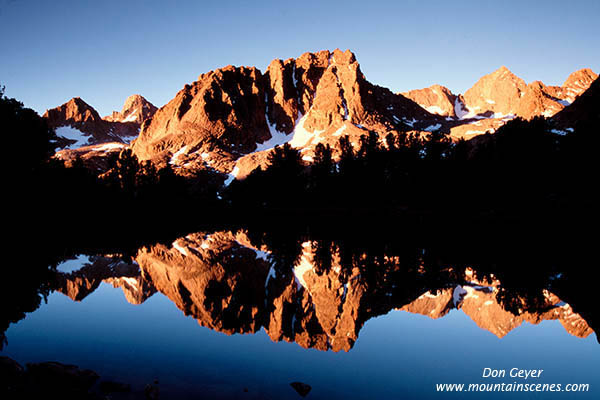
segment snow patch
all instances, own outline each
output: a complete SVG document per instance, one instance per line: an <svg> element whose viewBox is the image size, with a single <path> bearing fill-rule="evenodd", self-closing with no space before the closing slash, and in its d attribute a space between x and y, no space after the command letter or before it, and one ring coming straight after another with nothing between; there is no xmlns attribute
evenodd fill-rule
<svg viewBox="0 0 600 400"><path fill-rule="evenodd" d="M172 155L171 160L170 158L169 164L173 165L177 164L178 160L179 157L184 154L187 150L187 146L183 146L182 148Z"/></svg>
<svg viewBox="0 0 600 400"><path fill-rule="evenodd" d="M332 135L332 136L337 137L337 136L341 136L342 134L346 129L347 128L345 124L344 124L337 130Z"/></svg>
<svg viewBox="0 0 600 400"><path fill-rule="evenodd" d="M267 150L286 143L290 137L287 133L278 131L275 124L269 123L268 115L264 115L267 122L271 136L271 138L263 143L257 144L256 152Z"/></svg>
<svg viewBox="0 0 600 400"><path fill-rule="evenodd" d="M96 151L104 151L104 152L121 149L128 147L124 144L120 143L107 143L93 149Z"/></svg>
<svg viewBox="0 0 600 400"><path fill-rule="evenodd" d="M56 135L69 140L76 141L75 143L64 148L66 149L76 149L84 146L89 145L89 140L91 137L91 135L86 134L71 126L63 126L56 128Z"/></svg>
<svg viewBox="0 0 600 400"><path fill-rule="evenodd" d="M225 180L224 185L225 186L229 186L237 176L239 173L240 169L236 166L230 174L228 174L228 178Z"/></svg>
<svg viewBox="0 0 600 400"><path fill-rule="evenodd" d="M556 113L551 110L545 110L542 114L543 116L547 118L551 117Z"/></svg>
<svg viewBox="0 0 600 400"><path fill-rule="evenodd" d="M136 139L137 139L138 135L133 135L135 136L129 136L120 138L127 144L131 144L132 141Z"/></svg>
<svg viewBox="0 0 600 400"><path fill-rule="evenodd" d="M185 256L189 256L189 254L187 251L187 249L181 246L175 241L176 242L173 242L172 246L183 255Z"/></svg>
<svg viewBox="0 0 600 400"><path fill-rule="evenodd" d="M431 125L423 129L423 131L433 132L439 130L442 126L442 125L438 123L438 124Z"/></svg>
<svg viewBox="0 0 600 400"><path fill-rule="evenodd" d="M565 136L568 132L564 130L556 129L551 129L551 132L558 135L563 136Z"/></svg>
<svg viewBox="0 0 600 400"><path fill-rule="evenodd" d="M130 113L126 118L121 121L122 122L133 122L137 121L137 116L135 114L135 110L134 112Z"/></svg>
<svg viewBox="0 0 600 400"><path fill-rule="evenodd" d="M392 117L398 122L402 122L412 128L414 128L414 124L418 122L419 121L414 118L410 121L405 118L401 120L398 117L394 116Z"/></svg>
<svg viewBox="0 0 600 400"><path fill-rule="evenodd" d="M454 107L455 113L458 119L463 119L468 118L469 113L470 114L469 110L467 110L465 105L457 98L456 98L454 103Z"/></svg>
<svg viewBox="0 0 600 400"><path fill-rule="evenodd" d="M443 115L444 113L444 111L438 106L430 106L425 108L428 112L434 114Z"/></svg>
<svg viewBox="0 0 600 400"><path fill-rule="evenodd" d="M306 116L302 116L298 121L292 133L293 135L292 139L289 142L290 145L295 148L304 147L314 139L326 130L316 130L312 132L307 131L304 127L304 123L306 119L308 114Z"/></svg>

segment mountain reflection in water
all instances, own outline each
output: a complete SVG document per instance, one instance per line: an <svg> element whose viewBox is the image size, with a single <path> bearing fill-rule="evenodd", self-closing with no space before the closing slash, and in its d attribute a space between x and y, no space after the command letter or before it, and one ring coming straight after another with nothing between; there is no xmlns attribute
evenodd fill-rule
<svg viewBox="0 0 600 400"><path fill-rule="evenodd" d="M127 261L115 256L95 256L82 259L82 267L74 271L71 266L62 273L65 264L58 266L54 289L79 302L105 282L122 289L129 304L140 304L158 291L168 298L186 315L193 317L201 325L226 334L255 333L263 328L272 340L294 342L303 347L321 350L350 351L357 340L361 329L367 320L395 309L424 315L434 319L444 317L453 309L460 309L481 328L501 338L525 322L537 324L545 320L558 320L569 334L584 338L593 333L590 323L554 293L554 287L560 287L561 274L539 276L540 285L533 288L505 287L501 279L488 272L484 273L470 267L445 265L429 259L425 250L412 248L398 252L381 249L360 249L333 241L303 239L292 246L272 248L258 240L252 240L246 231L197 232L177 239L170 245L159 244L139 249L131 261Z"/></svg>

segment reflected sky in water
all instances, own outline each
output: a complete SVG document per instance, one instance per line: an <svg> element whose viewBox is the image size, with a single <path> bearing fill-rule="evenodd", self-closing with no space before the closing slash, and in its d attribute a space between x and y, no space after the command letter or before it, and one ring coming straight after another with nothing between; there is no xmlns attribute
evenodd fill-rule
<svg viewBox="0 0 600 400"><path fill-rule="evenodd" d="M159 379L162 398L183 398L201 395L210 398L250 398L296 399L301 398L288 384L299 380L313 386L307 398L319 399L346 398L359 399L438 398L465 398L461 395L435 393L435 383L513 382L513 379L480 379L483 367L544 369L541 379L536 379L534 383L589 383L592 389L587 393L517 394L487 393L484 398L598 398L598 363L600 359L600 348L594 333L583 339L570 335L557 320L543 321L538 325L524 323L501 339L480 328L461 311L454 309L442 318L434 319L402 311L392 311L385 315L369 319L361 330L358 340L350 351L334 352L303 348L294 343L272 341L262 328L257 334L228 335L200 326L193 318L184 316L171 300L158 292L139 305L129 304L120 289L103 282L99 288L79 303L55 291L40 308L7 330L8 344L0 354L10 356L21 363L54 360L96 370L103 378L128 382L138 389L155 379Z"/></svg>

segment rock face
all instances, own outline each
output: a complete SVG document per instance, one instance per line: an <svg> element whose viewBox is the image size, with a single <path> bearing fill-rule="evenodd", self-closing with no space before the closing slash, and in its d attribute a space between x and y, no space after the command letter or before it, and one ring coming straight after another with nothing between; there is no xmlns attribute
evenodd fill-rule
<svg viewBox="0 0 600 400"><path fill-rule="evenodd" d="M437 84L428 88L413 90L401 94L414 101L430 113L453 118L457 118L455 107L457 100L465 102L445 87Z"/></svg>
<svg viewBox="0 0 600 400"><path fill-rule="evenodd" d="M455 95L446 88L439 85L403 93L430 112L445 116L447 122L443 125L444 129L448 128L452 137L468 139L487 132L492 133L509 120L516 117L531 119L538 116L551 117L570 105L575 99L589 88L597 75L589 69L582 69L571 74L562 86L547 86L538 80L527 85L523 80L512 73L504 66L497 70L481 78L463 95Z"/></svg>
<svg viewBox="0 0 600 400"><path fill-rule="evenodd" d="M185 87L146 124L132 147L135 154L140 158L192 168L210 167L223 172L231 173L239 159L240 165L256 166L255 160L264 158L255 154L286 142L300 149L308 160L317 143L336 144L342 134L349 135L354 143L358 143L358 137L370 130L378 132L382 138L388 133L425 128L443 119L424 110L411 100L368 82L362 73L353 52L336 50L302 54L298 59L273 60L264 74L256 68L230 66L201 75L197 81Z"/></svg>
<svg viewBox="0 0 600 400"><path fill-rule="evenodd" d="M598 74L594 73L591 69L585 68L572 73L563 84L561 93L559 94L560 98L572 104L578 96L585 92L598 77Z"/></svg>
<svg viewBox="0 0 600 400"><path fill-rule="evenodd" d="M561 93L561 88L557 87L550 87L545 85L540 81L536 81L529 84L523 94L517 110L517 115L525 119L531 119L536 116L550 117L563 108L568 103L564 100L562 100L558 97Z"/></svg>
<svg viewBox="0 0 600 400"><path fill-rule="evenodd" d="M522 94L525 90L527 86L525 82L510 71L503 66L490 74L484 76L477 81L474 86L465 92L464 97L465 104L470 111L480 115L489 115L497 113L503 115L516 114Z"/></svg>
<svg viewBox="0 0 600 400"><path fill-rule="evenodd" d="M170 164L183 175L207 168L240 180L256 168L267 164L268 155L276 145L287 143L301 151L303 160L308 163L312 161L316 144L330 145L334 150L334 159L338 156L336 149L340 136L348 136L353 146L357 147L361 136L375 131L382 142L389 133L411 132L421 135L438 130L449 134L456 140L493 132L512 118L519 117L530 119L537 116L551 117L570 104L588 88L597 75L587 68L572 73L562 86L547 86L538 81L528 84L504 67L484 76L462 95L456 95L442 85L397 94L369 82L363 74L352 51L326 50L284 60L274 59L264 73L254 67L226 67L200 75L197 81L184 86L171 101L158 110L140 95L128 97L122 110L102 119L94 109L77 97L44 115L63 138L59 146L79 152L65 152L59 157L68 161L77 156L87 159L92 168L101 170L104 153L91 146L111 141L127 143L136 136L130 147L140 160L150 160L159 166Z"/></svg>
<svg viewBox="0 0 600 400"><path fill-rule="evenodd" d="M575 99L571 105L558 113L552 119L556 126L565 132L573 129L578 126L583 126L589 128L597 127L600 122L600 79L597 78L585 92Z"/></svg>
<svg viewBox="0 0 600 400"><path fill-rule="evenodd" d="M201 75L197 81L184 87L170 102L156 112L154 116L144 127L138 138L134 142L132 148L137 157L143 160L166 161L175 155L199 158L202 153L211 153L211 158L226 159L217 164L218 169L233 169L227 162L242 154L256 149L256 143L268 140L270 136L265 117L265 95L262 75L259 69L229 66L224 68Z"/></svg>
<svg viewBox="0 0 600 400"><path fill-rule="evenodd" d="M46 111L43 116L47 120L50 127L57 129L57 135L63 138L66 144L60 143L60 147L66 147L70 145L80 146L84 144L91 144L118 140L115 136L111 135L110 126L100 116L95 109L88 104L79 97L75 97L59 107L52 109Z"/></svg>
<svg viewBox="0 0 600 400"><path fill-rule="evenodd" d="M157 109L153 104L148 101L142 96L138 94L136 94L127 98L121 112L114 111L111 115L104 117L104 120L111 122L123 122L121 123L133 122L141 126L142 123L153 116Z"/></svg>
<svg viewBox="0 0 600 400"><path fill-rule="evenodd" d="M121 113L114 112L111 116L102 119L94 108L78 97L72 99L60 106L46 111L43 116L48 122L49 126L56 129L57 135L60 139L59 148L75 150L82 147L113 142L122 143L127 143L138 135L141 126L145 119L150 118L157 108L139 95L135 95L128 98Z"/></svg>

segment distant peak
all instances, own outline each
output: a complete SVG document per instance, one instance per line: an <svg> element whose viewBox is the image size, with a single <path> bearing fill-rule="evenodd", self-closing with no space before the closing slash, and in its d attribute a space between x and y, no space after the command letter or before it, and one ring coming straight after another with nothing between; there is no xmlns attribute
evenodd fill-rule
<svg viewBox="0 0 600 400"><path fill-rule="evenodd" d="M571 86L577 83L578 81L584 84L589 84L593 81L598 78L598 74L589 68L584 68L571 73L568 77L564 83L563 87Z"/></svg>
<svg viewBox="0 0 600 400"><path fill-rule="evenodd" d="M146 99L142 96L139 94L134 94L130 96L126 99L126 103L128 101L133 101L140 100L145 101Z"/></svg>
<svg viewBox="0 0 600 400"><path fill-rule="evenodd" d="M495 71L494 72L493 74L496 75L507 74L514 75L510 69L503 65Z"/></svg>
<svg viewBox="0 0 600 400"><path fill-rule="evenodd" d="M126 99L124 105L124 109L131 107L132 105L149 103L144 97L138 94L133 94Z"/></svg>
<svg viewBox="0 0 600 400"><path fill-rule="evenodd" d="M338 48L337 48L332 52L332 56L334 57L336 63L339 63L350 64L356 61L356 58L354 53L348 49L344 51L343 51Z"/></svg>
<svg viewBox="0 0 600 400"><path fill-rule="evenodd" d="M97 114L97 111L89 104L79 97L73 97L72 99L57 108L63 108L67 109L72 110L71 112L83 113L89 111L94 114Z"/></svg>
<svg viewBox="0 0 600 400"><path fill-rule="evenodd" d="M74 97L71 99L66 103L64 104L74 104L78 106L84 106L92 108L91 107L91 106L79 97Z"/></svg>

